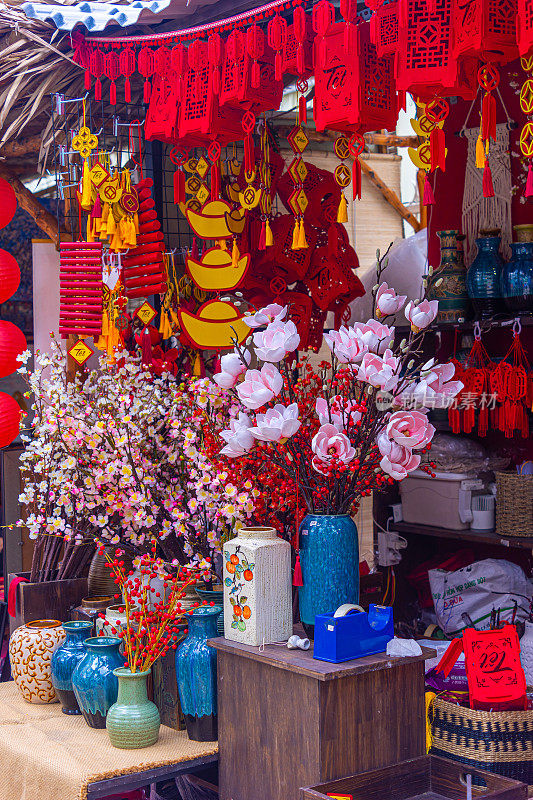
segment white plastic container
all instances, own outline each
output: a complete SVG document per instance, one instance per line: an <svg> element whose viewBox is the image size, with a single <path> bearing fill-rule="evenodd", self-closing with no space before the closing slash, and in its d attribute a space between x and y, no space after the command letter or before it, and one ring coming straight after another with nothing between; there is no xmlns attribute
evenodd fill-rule
<svg viewBox="0 0 533 800"><path fill-rule="evenodd" d="M403 522L419 524L455 530L464 530L469 528L472 520L471 493L473 489L483 489L482 481L470 478L464 473L454 473L438 472L434 479L422 470L415 470L406 478L400 482Z"/></svg>
<svg viewBox="0 0 533 800"><path fill-rule="evenodd" d="M224 544L223 553L224 605L224 632L225 638L254 646L287 640L292 634L291 551L289 543L279 538L274 528L249 527L240 529L238 536Z"/></svg>

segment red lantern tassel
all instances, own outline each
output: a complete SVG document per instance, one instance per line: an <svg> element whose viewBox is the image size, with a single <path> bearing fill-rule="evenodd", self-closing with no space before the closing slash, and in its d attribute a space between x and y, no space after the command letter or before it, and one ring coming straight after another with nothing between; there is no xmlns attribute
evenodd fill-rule
<svg viewBox="0 0 533 800"><path fill-rule="evenodd" d="M116 106L116 85L114 81L112 81L110 85L110 104L114 106L115 104Z"/></svg>
<svg viewBox="0 0 533 800"><path fill-rule="evenodd" d="M307 101L306 97L303 93L299 99L299 119L300 125L305 125L307 122Z"/></svg>
<svg viewBox="0 0 533 800"><path fill-rule="evenodd" d="M263 221L260 234L258 245L259 250L265 250L266 248L266 225L265 221Z"/></svg>
<svg viewBox="0 0 533 800"><path fill-rule="evenodd" d="M488 431L489 415L488 409L485 405L479 412L478 423L478 436L486 436Z"/></svg>
<svg viewBox="0 0 533 800"><path fill-rule="evenodd" d="M101 101L102 97L101 81L99 77L96 81L95 86L95 100L97 101Z"/></svg>
<svg viewBox="0 0 533 800"><path fill-rule="evenodd" d="M300 560L299 551L296 555L296 560L294 569L293 580L293 586L298 587L303 586L303 578Z"/></svg>
<svg viewBox="0 0 533 800"><path fill-rule="evenodd" d="M296 59L296 67L298 75L303 75L305 67L304 60L304 49L303 44L299 44L297 48Z"/></svg>
<svg viewBox="0 0 533 800"><path fill-rule="evenodd" d="M177 170L174 174L173 178L174 190L174 204L178 205L179 204L185 201L186 197L185 188L185 176L182 170Z"/></svg>
<svg viewBox="0 0 533 800"><path fill-rule="evenodd" d="M435 203L435 199L432 187L430 182L426 174L424 185L423 199L423 203L425 206L434 205Z"/></svg>
<svg viewBox="0 0 533 800"><path fill-rule="evenodd" d="M524 196L527 198L533 195L533 164L530 159L529 165L525 191Z"/></svg>
<svg viewBox="0 0 533 800"><path fill-rule="evenodd" d="M151 85L149 81L145 80L144 84L143 93L143 97L144 103L149 103L151 94Z"/></svg>
<svg viewBox="0 0 533 800"><path fill-rule="evenodd" d="M124 88L125 102L130 103L131 101L131 84L129 78L126 78Z"/></svg>
<svg viewBox="0 0 533 800"><path fill-rule="evenodd" d="M152 353L152 349L151 338L150 333L147 326L145 326L142 336L142 361L143 365L148 366L152 365L153 358Z"/></svg>
<svg viewBox="0 0 533 800"><path fill-rule="evenodd" d="M259 64L256 59L253 63L251 73L251 84L252 88L257 89L260 87L260 68Z"/></svg>
<svg viewBox="0 0 533 800"><path fill-rule="evenodd" d="M432 170L436 169L438 166L444 173L445 169L445 138L443 130L437 127L435 127L430 135L430 154Z"/></svg>
<svg viewBox="0 0 533 800"><path fill-rule="evenodd" d="M90 70L86 68L84 75L84 83L85 89L86 91L90 90L91 86L91 77Z"/></svg>
<svg viewBox="0 0 533 800"><path fill-rule="evenodd" d="M245 137L244 146L245 165L245 169L247 172L251 172L253 168L253 141L251 133L247 133Z"/></svg>
<svg viewBox="0 0 533 800"><path fill-rule="evenodd" d="M483 172L482 186L483 194L484 198L490 197L494 197L495 194L494 191L491 171L487 158Z"/></svg>
<svg viewBox="0 0 533 800"><path fill-rule="evenodd" d="M220 193L220 176L219 172L218 161L212 164L210 173L211 179L211 188L210 197L211 201L219 199Z"/></svg>
<svg viewBox="0 0 533 800"><path fill-rule="evenodd" d="M354 158L353 164L352 175L353 200L360 199L361 197L361 185L362 181L361 174L361 167L360 162L358 158Z"/></svg>
<svg viewBox="0 0 533 800"><path fill-rule="evenodd" d="M492 92L486 92L483 98L482 105L482 139L487 140L491 138L495 140L496 138L496 103Z"/></svg>
<svg viewBox="0 0 533 800"><path fill-rule="evenodd" d="M277 51L275 57L275 80L279 82L282 78L282 55L281 51Z"/></svg>

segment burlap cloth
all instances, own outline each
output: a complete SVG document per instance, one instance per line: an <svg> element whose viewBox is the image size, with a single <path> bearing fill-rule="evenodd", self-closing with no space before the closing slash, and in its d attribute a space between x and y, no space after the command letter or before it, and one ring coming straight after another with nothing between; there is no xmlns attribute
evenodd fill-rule
<svg viewBox="0 0 533 800"><path fill-rule="evenodd" d="M159 741L151 747L135 750L120 750L112 747L106 730L91 729L81 716L67 716L62 713L59 704L37 705L26 703L20 695L13 681L0 684L0 800L86 800L88 784L109 778L216 754L218 743L202 743L190 741L184 731L176 731L161 725Z"/></svg>

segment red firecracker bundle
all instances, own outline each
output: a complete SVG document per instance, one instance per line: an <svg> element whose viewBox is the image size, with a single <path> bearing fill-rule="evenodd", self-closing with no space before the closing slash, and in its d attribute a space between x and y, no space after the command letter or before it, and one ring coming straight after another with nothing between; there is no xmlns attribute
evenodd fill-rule
<svg viewBox="0 0 533 800"><path fill-rule="evenodd" d="M315 84L314 117L317 130L330 129L351 132L395 128L398 112L398 102L393 72L393 62L390 57L378 58L376 49L370 40L370 23L362 23L356 27L357 36L353 38L356 46L348 51L345 45L345 23L331 24L325 36L315 40Z"/></svg>
<svg viewBox="0 0 533 800"><path fill-rule="evenodd" d="M123 277L126 294L129 298L144 297L154 294L164 293L167 289L165 269L163 259L163 236L152 196L151 189L153 183L152 179L147 178L140 181L136 186L139 197L139 232L137 236L137 246L124 255L122 260L123 270Z"/></svg>
<svg viewBox="0 0 533 800"><path fill-rule="evenodd" d="M453 39L453 54L455 58L465 55L475 56L485 61L495 61L502 64L518 57L516 34L517 14L517 0L467 0L455 0L452 9Z"/></svg>
<svg viewBox="0 0 533 800"><path fill-rule="evenodd" d="M64 338L72 334L80 336L100 336L102 328L102 242L89 243L78 241L76 242L62 242L60 246L60 306L59 333Z"/></svg>

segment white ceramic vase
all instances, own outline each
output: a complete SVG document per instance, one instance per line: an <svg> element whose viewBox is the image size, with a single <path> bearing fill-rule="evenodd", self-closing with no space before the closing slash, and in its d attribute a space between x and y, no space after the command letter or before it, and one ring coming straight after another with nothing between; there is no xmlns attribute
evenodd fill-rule
<svg viewBox="0 0 533 800"><path fill-rule="evenodd" d="M56 649L62 644L66 637L64 630L60 621L52 620L38 620L23 625L15 630L11 636L9 644L9 651L12 675L18 689L26 701L35 704L45 704L59 702L52 683L51 666L51 658Z"/></svg>
<svg viewBox="0 0 533 800"><path fill-rule="evenodd" d="M525 631L520 641L521 655L520 653L521 662L526 678L526 683L528 687L533 687L533 622L525 622Z"/></svg>
<svg viewBox="0 0 533 800"><path fill-rule="evenodd" d="M274 528L265 527L241 528L237 537L226 542L223 549L224 609L224 632L226 638L254 646L275 642L287 641L292 632L291 548L289 543L279 538Z"/></svg>
<svg viewBox="0 0 533 800"><path fill-rule="evenodd" d="M111 637L116 637L127 627L127 618L124 609L124 605L117 604L106 607L104 618L97 617L96 622L96 635L105 635ZM121 612L119 609L123 609Z"/></svg>

